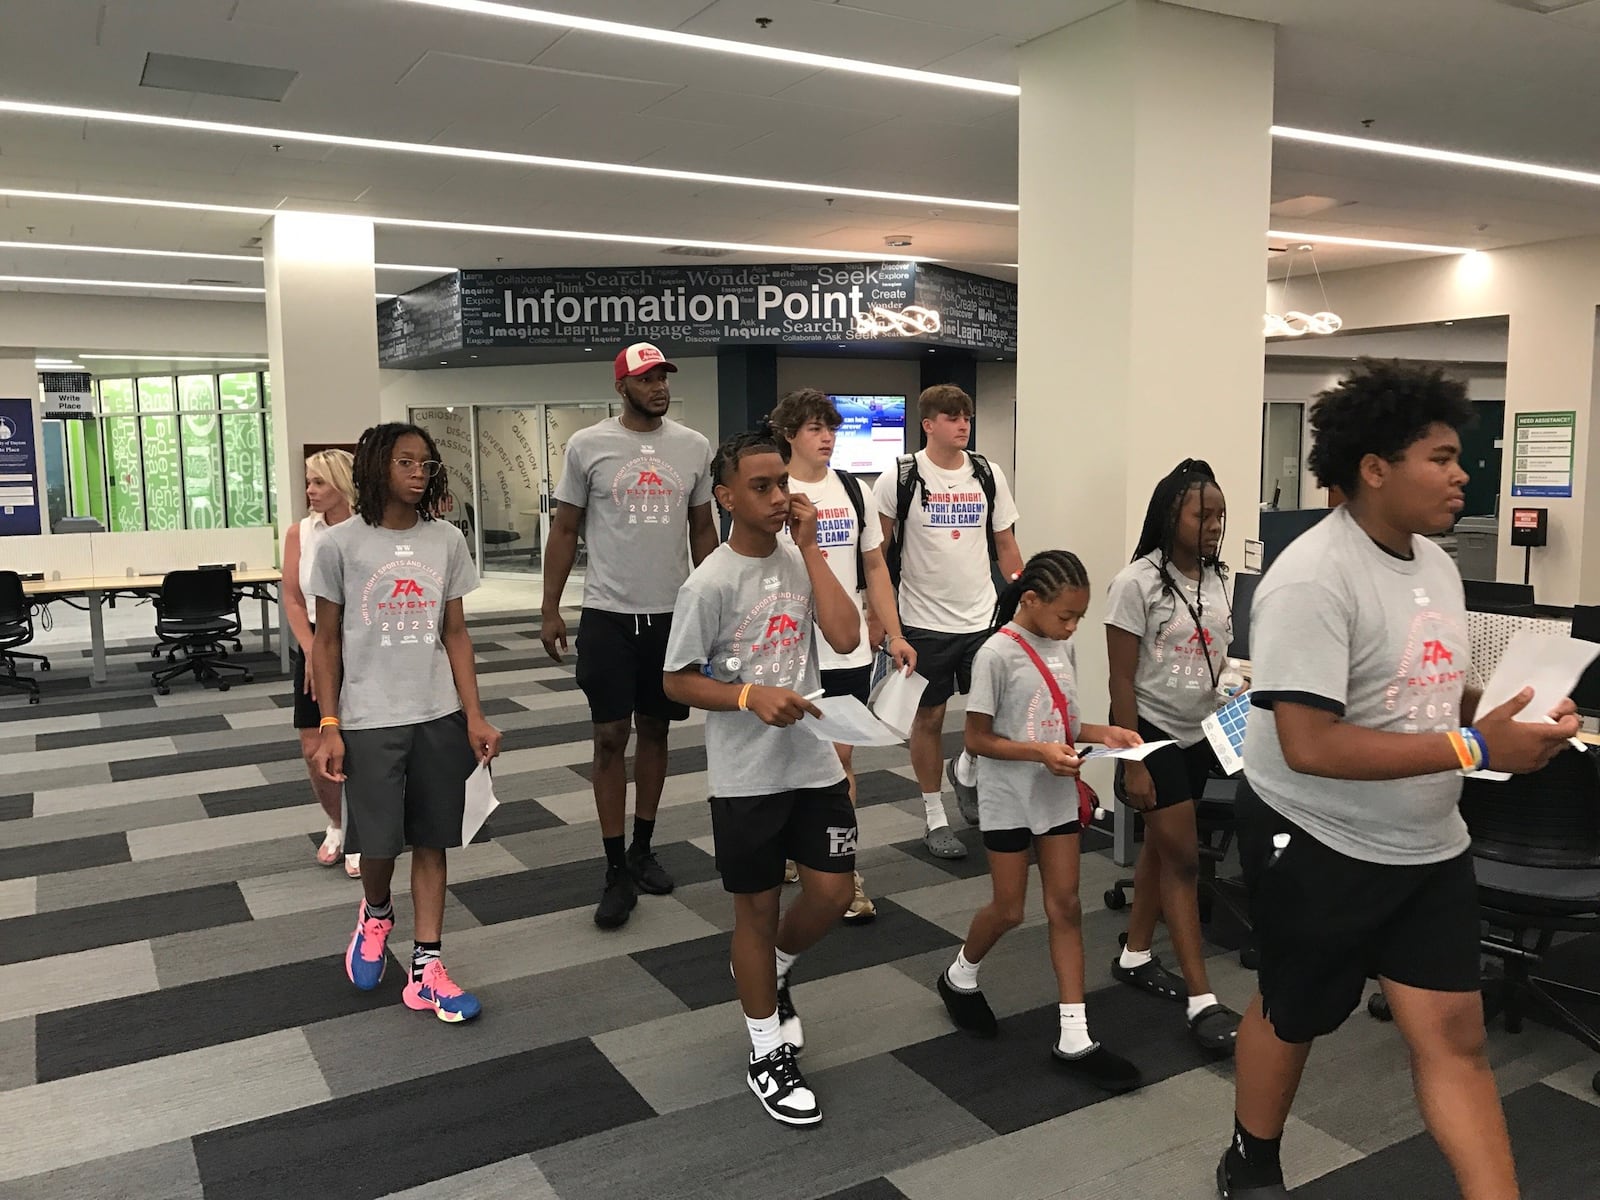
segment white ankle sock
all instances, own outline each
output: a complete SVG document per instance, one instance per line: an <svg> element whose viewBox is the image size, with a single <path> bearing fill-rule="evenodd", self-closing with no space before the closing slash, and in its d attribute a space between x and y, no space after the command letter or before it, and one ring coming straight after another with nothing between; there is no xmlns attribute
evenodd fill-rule
<svg viewBox="0 0 1600 1200"><path fill-rule="evenodd" d="M775 947L776 975L780 984L784 981L797 959L797 955L787 953Z"/></svg>
<svg viewBox="0 0 1600 1200"><path fill-rule="evenodd" d="M1151 962L1153 958L1152 950L1136 951L1123 947L1118 964L1124 969L1132 970Z"/></svg>
<svg viewBox="0 0 1600 1200"><path fill-rule="evenodd" d="M1058 1043L1058 1047L1063 1054L1076 1055L1084 1053L1092 1049L1097 1044L1089 1037L1086 1004L1059 1004L1060 1033Z"/></svg>
<svg viewBox="0 0 1600 1200"><path fill-rule="evenodd" d="M965 956L964 948L958 952L957 957L946 972L947 982L958 991L973 991L979 988L978 979L980 964L968 961Z"/></svg>
<svg viewBox="0 0 1600 1200"><path fill-rule="evenodd" d="M948 818L945 811L941 792L921 794L925 807L925 819L927 830L932 830L948 826Z"/></svg>
<svg viewBox="0 0 1600 1200"><path fill-rule="evenodd" d="M956 759L954 772L956 779L965 786L976 786L976 759L964 749Z"/></svg>
<svg viewBox="0 0 1600 1200"><path fill-rule="evenodd" d="M754 1059L762 1058L776 1050L781 1044L779 1015L776 1010L767 1018L745 1018L751 1039Z"/></svg>
<svg viewBox="0 0 1600 1200"><path fill-rule="evenodd" d="M1191 1021L1196 1014L1213 1005L1218 1003L1216 995L1211 993L1189 996L1187 1003L1187 1016Z"/></svg>

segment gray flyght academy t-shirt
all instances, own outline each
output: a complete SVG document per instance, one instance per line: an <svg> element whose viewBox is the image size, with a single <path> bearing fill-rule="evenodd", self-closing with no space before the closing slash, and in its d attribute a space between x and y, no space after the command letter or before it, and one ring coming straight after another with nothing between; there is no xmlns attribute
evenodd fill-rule
<svg viewBox="0 0 1600 1200"><path fill-rule="evenodd" d="M1082 720L1077 699L1075 653L1071 642L1036 637L1014 622L1004 627L1026 639L1055 678L1067 703L1070 729L1063 725L1044 676L1022 647L1002 631L991 635L974 657L967 711L991 715L995 734L1013 741L1032 743L1074 743ZM976 758L980 829L987 830L1026 828L1037 835L1078 818L1079 808L1075 779L1052 775L1042 764L980 757Z"/></svg>
<svg viewBox="0 0 1600 1200"><path fill-rule="evenodd" d="M1214 569L1203 570L1201 581L1190 580L1169 564L1166 573L1177 594L1165 591L1155 556L1136 558L1113 578L1108 595L1109 611L1104 623L1139 637L1141 642L1134 684L1139 716L1187 748L1205 737L1200 723L1217 708L1215 676L1221 677L1232 636L1231 608L1222 580Z"/></svg>
<svg viewBox="0 0 1600 1200"><path fill-rule="evenodd" d="M1369 862L1405 865L1444 861L1465 851L1471 841L1458 809L1462 781L1455 770L1395 781L1357 781L1315 777L1294 772L1284 760L1271 704L1285 699L1339 713L1350 724L1396 733L1442 732L1461 726L1461 699L1470 667L1470 647L1462 583L1456 565L1431 541L1413 536L1413 559L1399 559L1374 543L1343 507L1294 541L1267 571L1255 594L1251 623L1253 702L1244 751L1246 778L1262 800L1338 852Z"/></svg>
<svg viewBox="0 0 1600 1200"><path fill-rule="evenodd" d="M814 603L808 574L799 549L781 540L772 555L759 559L741 555L724 543L697 567L678 593L664 667L669 672L707 663L718 680L785 688L806 695L819 689ZM796 724L782 729L768 725L750 711L708 712L706 738L710 792L718 796L756 796L832 785L843 779L843 768L832 746Z"/></svg>
<svg viewBox="0 0 1600 1200"><path fill-rule="evenodd" d="M358 515L327 530L319 541L312 573L311 594L342 605L343 672L339 709L342 728L349 730L385 728L422 723L460 710L460 703L442 640L445 605L478 587L478 577L461 531L444 520L420 521L409 530L395 530L369 526Z"/></svg>
<svg viewBox="0 0 1600 1200"><path fill-rule="evenodd" d="M709 503L712 497L711 450L707 437L668 418L655 431L640 433L629 430L614 417L574 433L567 444L563 473L554 493L556 501L585 509L584 532L588 550L583 607L628 614L660 613L672 610L680 585L689 574L688 509Z"/></svg>

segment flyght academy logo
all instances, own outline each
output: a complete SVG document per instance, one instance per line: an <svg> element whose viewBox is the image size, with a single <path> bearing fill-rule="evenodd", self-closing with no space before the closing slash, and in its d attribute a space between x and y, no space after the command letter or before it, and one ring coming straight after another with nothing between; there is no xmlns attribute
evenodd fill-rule
<svg viewBox="0 0 1600 1200"><path fill-rule="evenodd" d="M783 637L798 630L799 626L795 619L786 613L781 613L769 617L764 637L769 640Z"/></svg>
<svg viewBox="0 0 1600 1200"><path fill-rule="evenodd" d="M652 470L641 470L638 476L637 487L663 487L663 481L660 475Z"/></svg>
<svg viewBox="0 0 1600 1200"><path fill-rule="evenodd" d="M1426 640L1423 644L1423 652L1421 658L1421 665L1425 667L1449 664L1453 664L1454 656L1441 640Z"/></svg>
<svg viewBox="0 0 1600 1200"><path fill-rule="evenodd" d="M404 597L421 597L425 594L420 584L415 579L396 579L389 599Z"/></svg>

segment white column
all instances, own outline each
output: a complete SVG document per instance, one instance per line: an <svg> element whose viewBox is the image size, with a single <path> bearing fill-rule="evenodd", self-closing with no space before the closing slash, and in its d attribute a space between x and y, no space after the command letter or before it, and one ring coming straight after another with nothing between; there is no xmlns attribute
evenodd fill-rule
<svg viewBox="0 0 1600 1200"><path fill-rule="evenodd" d="M1264 361L1261 315L1270 178L1274 30L1268 25L1146 0L1127 1L1025 45L1020 52L1020 301L1016 485L1023 552L1067 548L1081 556L1091 577L1093 604L1077 640L1081 696L1087 720L1103 720L1108 710L1102 596L1111 576L1129 560L1153 484L1185 457L1206 458L1215 469L1230 504L1225 557L1236 566L1257 526Z"/></svg>
<svg viewBox="0 0 1600 1200"><path fill-rule="evenodd" d="M366 218L288 213L273 217L265 239L266 313L270 364L276 487L280 530L305 514L302 447L317 443L354 443L365 428L380 422L373 226Z"/></svg>
<svg viewBox="0 0 1600 1200"><path fill-rule="evenodd" d="M51 533L46 493L46 482L40 390L37 370L34 364L36 351L29 348L0 348L0 398L13 399L25 398L31 400L32 436L35 452L35 481L41 535Z"/></svg>

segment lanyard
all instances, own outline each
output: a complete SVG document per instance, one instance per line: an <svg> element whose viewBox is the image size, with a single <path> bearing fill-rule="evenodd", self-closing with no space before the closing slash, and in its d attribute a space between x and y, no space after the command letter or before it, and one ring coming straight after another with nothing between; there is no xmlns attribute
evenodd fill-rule
<svg viewBox="0 0 1600 1200"><path fill-rule="evenodd" d="M1202 563L1200 579L1197 584L1196 600L1198 604L1191 604L1181 581L1173 581L1168 576L1168 581L1173 583L1173 589L1192 619L1205 658L1213 689L1219 686L1219 673L1212 657L1210 644L1203 621L1203 612L1204 600L1203 596L1205 568Z"/></svg>

